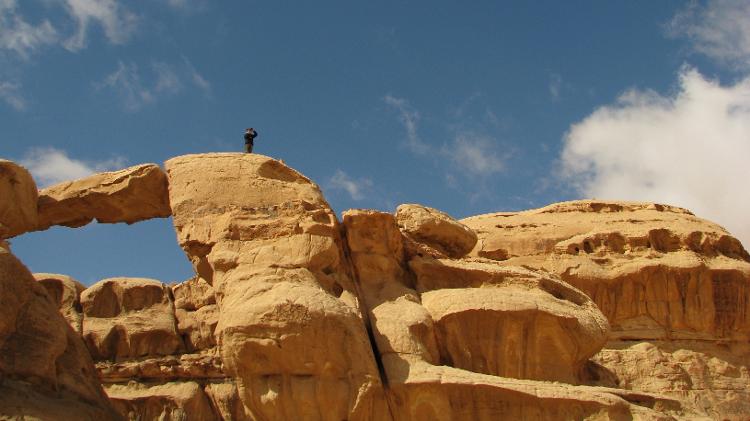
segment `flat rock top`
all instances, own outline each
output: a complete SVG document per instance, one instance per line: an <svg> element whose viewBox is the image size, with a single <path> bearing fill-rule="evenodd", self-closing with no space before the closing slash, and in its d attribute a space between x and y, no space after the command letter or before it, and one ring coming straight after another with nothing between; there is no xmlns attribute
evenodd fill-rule
<svg viewBox="0 0 750 421"><path fill-rule="evenodd" d="M519 256L567 252L559 248L570 245L572 250L596 243L608 238L615 252L623 252L632 249L653 247L662 251L690 250L707 255L719 253L738 259L750 261L750 257L739 242L720 226L712 222L697 217L687 210L679 207L650 203L588 200L580 200L553 204L542 208L518 212L501 212L470 217L460 221L476 231L480 241L473 253L485 253L501 255L500 251L506 251L504 258Z"/></svg>

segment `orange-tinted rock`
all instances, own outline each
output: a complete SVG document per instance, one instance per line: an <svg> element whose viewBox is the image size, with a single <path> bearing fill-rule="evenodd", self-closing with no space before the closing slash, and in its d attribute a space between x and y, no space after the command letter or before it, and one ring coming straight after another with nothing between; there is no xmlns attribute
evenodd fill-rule
<svg viewBox="0 0 750 421"><path fill-rule="evenodd" d="M403 204L398 207L395 216L400 229L415 240L431 246L451 257L459 258L469 253L477 242L477 236L471 229L443 212L425 206L413 204Z"/></svg>
<svg viewBox="0 0 750 421"><path fill-rule="evenodd" d="M477 232L480 239L472 254L479 256L500 259L509 265L521 265L549 270L583 291L595 301L612 325L612 337L624 339L649 339L750 340L750 258L739 241L717 225L694 216L684 209L662 205L644 203L580 201L555 204L539 209L516 213L501 213L476 216L462 221Z"/></svg>
<svg viewBox="0 0 750 421"><path fill-rule="evenodd" d="M59 311L77 333L81 335L83 318L80 300L80 295L86 288L83 284L70 277L65 275L44 273L36 273L32 275L46 290L52 300L58 307Z"/></svg>
<svg viewBox="0 0 750 421"><path fill-rule="evenodd" d="M148 219L169 217L171 213L168 198L166 176L159 166L154 164L143 164L118 171L97 174L78 180L65 182L44 189L39 192L38 209L39 213L38 230L44 230L54 225L61 225L71 227L79 227L87 224L95 219L101 223L132 223Z"/></svg>
<svg viewBox="0 0 750 421"><path fill-rule="evenodd" d="M59 312L57 307L40 283L36 282L31 274L5 247L0 247L0 356L0 419L59 419L68 420L91 419L120 419L106 398L97 378L93 363L81 339L73 330Z"/></svg>
<svg viewBox="0 0 750 421"><path fill-rule="evenodd" d="M347 242L364 302L368 310L376 348L382 360L392 414L395 420L428 419L616 419L641 416L647 419L669 418L648 408L632 404L609 390L509 378L499 375L567 381L575 381L583 362L600 348L606 338L607 326L605 319L585 295L558 280L522 268L503 268L492 262L472 262L413 257L408 262L401 233L393 215L374 211L353 210L343 213Z"/></svg>
<svg viewBox="0 0 750 421"><path fill-rule="evenodd" d="M131 382L126 385L110 385L106 387L106 391L117 410L132 420L208 421L219 420L213 410L209 400L200 385L194 382L173 382L156 385L140 384L135 382Z"/></svg>
<svg viewBox="0 0 750 421"><path fill-rule="evenodd" d="M10 161L0 159L0 239L12 237L35 229L38 223L37 204L37 187L30 173L24 168Z"/></svg>
<svg viewBox="0 0 750 421"><path fill-rule="evenodd" d="M199 276L213 285L219 309L219 321L216 331L226 372L237 380L240 398L251 418L268 419L378 420L387 416L382 386L357 301L355 289L342 258L343 253L337 220L317 186L299 173L268 157L248 154L206 154L183 156L167 161L170 195L178 240L192 262Z"/></svg>
<svg viewBox="0 0 750 421"><path fill-rule="evenodd" d="M173 305L168 287L160 282L155 280L136 278L113 278L100 281L87 289L81 295L81 302L84 316L83 325L83 337L91 353L95 360L117 360L125 358L150 356L169 355L182 350L184 346L177 331Z"/></svg>

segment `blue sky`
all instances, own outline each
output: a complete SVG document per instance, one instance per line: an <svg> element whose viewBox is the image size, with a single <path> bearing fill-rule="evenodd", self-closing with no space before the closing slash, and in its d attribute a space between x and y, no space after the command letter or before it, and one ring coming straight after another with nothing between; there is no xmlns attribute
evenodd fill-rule
<svg viewBox="0 0 750 421"><path fill-rule="evenodd" d="M0 0L0 156L26 164L41 185L145 162L160 163L178 154L241 150L243 128L257 127L256 152L282 159L320 184L337 213L350 208L394 209L400 203L422 203L461 217L494 211L528 209L563 200L587 197L660 201L683 206L724 225L748 244L750 121L750 5L744 1L525 2L363 1L292 2L180 0L127 1L105 0ZM12 240L13 251L34 271L66 273L88 284L110 276L144 276L169 282L189 278L192 270L177 244L169 219L126 226L95 224L76 230L57 228Z"/></svg>

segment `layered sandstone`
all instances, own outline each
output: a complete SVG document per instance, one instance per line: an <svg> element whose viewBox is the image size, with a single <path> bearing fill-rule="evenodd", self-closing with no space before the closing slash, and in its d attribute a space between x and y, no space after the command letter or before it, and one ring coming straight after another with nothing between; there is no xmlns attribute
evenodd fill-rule
<svg viewBox="0 0 750 421"><path fill-rule="evenodd" d="M34 273L33 276L46 290L53 303L55 303L60 312L71 326L77 333L81 334L83 327L83 320L82 307L80 301L80 295L86 289L84 285L69 276L59 274L39 273Z"/></svg>
<svg viewBox="0 0 750 421"><path fill-rule="evenodd" d="M156 164L142 164L114 172L100 173L79 180L64 182L44 189L39 192L38 208L39 216L37 230L44 230L54 225L61 225L74 228L86 225L95 219L101 223L132 223L148 219L166 217L171 215L168 199L166 174Z"/></svg>
<svg viewBox="0 0 750 421"><path fill-rule="evenodd" d="M691 411L707 417L741 419L750 413L745 402L750 402L750 353L747 348L750 337L750 257L739 241L718 225L697 217L685 209L658 204L623 202L577 201L556 204L530 211L481 215L461 221L478 232L479 240L472 254L496 260L503 265L521 265L555 273L590 296L608 319L612 327L609 345L593 359L600 367L592 366L592 379L600 384L617 385L628 389L661 393L680 398Z"/></svg>

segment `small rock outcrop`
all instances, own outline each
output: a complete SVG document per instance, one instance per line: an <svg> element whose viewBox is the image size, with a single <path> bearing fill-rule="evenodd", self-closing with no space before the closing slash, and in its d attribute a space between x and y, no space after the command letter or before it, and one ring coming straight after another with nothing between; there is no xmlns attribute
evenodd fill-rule
<svg viewBox="0 0 750 421"><path fill-rule="evenodd" d="M142 164L118 171L97 174L78 180L58 184L39 191L38 208L39 216L37 230L44 230L56 224L74 228L86 225L95 219L101 223L132 223L153 218L163 218L171 215L168 197L166 176L159 166L154 164Z"/></svg>
<svg viewBox="0 0 750 421"><path fill-rule="evenodd" d="M37 203L38 197L37 187L30 173L24 168L13 162L0 159L0 239L9 238L35 229L38 223Z"/></svg>
<svg viewBox="0 0 750 421"><path fill-rule="evenodd" d="M76 332L81 334L83 327L83 320L82 307L80 301L80 295L86 288L83 284L68 276L59 274L39 273L34 273L33 276L46 290L53 302L57 305L60 312Z"/></svg>
<svg viewBox="0 0 750 421"><path fill-rule="evenodd" d="M477 236L474 231L442 212L435 209L415 204L403 204L397 208L395 216L398 224L403 233L409 236L418 242L423 243L434 248L452 258L459 258L464 256L472 250L477 241Z"/></svg>

